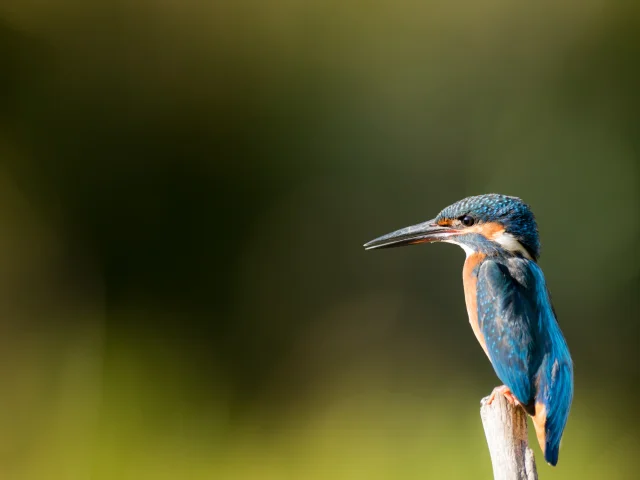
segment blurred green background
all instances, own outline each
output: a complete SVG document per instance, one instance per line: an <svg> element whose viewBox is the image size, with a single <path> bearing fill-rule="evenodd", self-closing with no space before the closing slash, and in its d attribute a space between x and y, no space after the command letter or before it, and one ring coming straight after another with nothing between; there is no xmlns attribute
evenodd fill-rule
<svg viewBox="0 0 640 480"><path fill-rule="evenodd" d="M576 394L557 469L545 465L535 443L540 479L637 479L638 426L636 397L640 392L640 214L640 10L630 2L598 0L525 3L502 0L437 2L379 2L320 0L152 1L4 0L0 6L0 338L0 478L12 479L218 479L222 480L491 478L491 465L479 416L479 400L499 383L468 326L461 285L462 251L447 244L365 253L361 244L383 233L433 217L441 208L467 195L496 192L521 196L537 214L543 245L541 262L575 361Z"/></svg>

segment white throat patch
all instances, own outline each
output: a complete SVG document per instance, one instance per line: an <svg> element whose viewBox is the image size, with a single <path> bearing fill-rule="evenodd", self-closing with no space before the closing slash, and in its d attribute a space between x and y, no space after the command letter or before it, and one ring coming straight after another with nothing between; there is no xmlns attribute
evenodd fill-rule
<svg viewBox="0 0 640 480"><path fill-rule="evenodd" d="M506 233L502 233L493 239L507 250L514 253L520 253L524 257L530 260L534 260L529 253L513 235ZM475 252L472 248L462 243L457 242L454 238L441 241L456 245L462 248L465 252L467 258Z"/></svg>
<svg viewBox="0 0 640 480"><path fill-rule="evenodd" d="M459 246L465 251L466 255L467 258L475 252L473 249L466 245L455 241L456 240L450 239L452 240L444 240L442 241L448 243L453 244Z"/></svg>
<svg viewBox="0 0 640 480"><path fill-rule="evenodd" d="M514 236L508 233L503 232L494 239L494 240L510 252L519 253L524 257L530 260L533 260L530 254Z"/></svg>

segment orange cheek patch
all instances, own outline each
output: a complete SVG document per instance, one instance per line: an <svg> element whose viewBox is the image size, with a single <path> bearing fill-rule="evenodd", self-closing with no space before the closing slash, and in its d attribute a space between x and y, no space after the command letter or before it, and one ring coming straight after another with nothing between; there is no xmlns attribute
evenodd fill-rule
<svg viewBox="0 0 640 480"><path fill-rule="evenodd" d="M498 223L493 222L489 222L481 225L481 232L486 237L492 240L494 240L505 232L505 228Z"/></svg>
<svg viewBox="0 0 640 480"><path fill-rule="evenodd" d="M454 225L454 219L442 219L437 222L438 226L449 227L454 227L459 229L459 233L475 233L483 235L486 238L490 240L495 240L505 232L505 228L500 224L496 222L489 222L476 224L470 227L464 227L458 222Z"/></svg>
<svg viewBox="0 0 640 480"><path fill-rule="evenodd" d="M465 232L474 233L478 233L482 235L486 238L490 240L494 240L496 239L505 232L505 228L498 223L494 222L487 222L485 223L481 223L465 229Z"/></svg>

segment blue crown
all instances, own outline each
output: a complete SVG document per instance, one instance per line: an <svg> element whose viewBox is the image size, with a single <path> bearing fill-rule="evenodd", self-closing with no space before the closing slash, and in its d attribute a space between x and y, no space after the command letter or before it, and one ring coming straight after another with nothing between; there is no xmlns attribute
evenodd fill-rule
<svg viewBox="0 0 640 480"><path fill-rule="evenodd" d="M535 260L540 256L540 245L536 220L530 208L520 198L498 194L486 194L482 195L467 197L443 209L436 217L436 221L459 218L466 215L472 216L478 222L484 223L491 222L499 223L505 228L505 232L514 236Z"/></svg>

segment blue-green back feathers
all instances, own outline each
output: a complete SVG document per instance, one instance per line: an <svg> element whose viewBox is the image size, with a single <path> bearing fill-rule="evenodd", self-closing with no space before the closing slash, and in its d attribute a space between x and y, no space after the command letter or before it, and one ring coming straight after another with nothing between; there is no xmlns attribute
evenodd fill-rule
<svg viewBox="0 0 640 480"><path fill-rule="evenodd" d="M542 360L541 350L539 344L541 335L537 323L535 305L535 298L532 303L522 291L524 287L512 278L507 265L493 260L486 260L479 266L477 290L478 319L480 328L485 338L488 353L497 375L514 394L519 401L525 405L532 403L535 395L533 378ZM517 258L518 263L524 261Z"/></svg>
<svg viewBox="0 0 640 480"><path fill-rule="evenodd" d="M477 272L477 302L479 326L484 336L490 360L498 376L530 413L534 412L537 404L544 405L546 414L544 451L546 460L553 465L557 464L559 444L568 416L573 394L573 376L571 360L567 346L557 323L541 270L535 262L522 258L512 257L487 259L479 265Z"/></svg>
<svg viewBox="0 0 640 480"><path fill-rule="evenodd" d="M538 265L532 263L529 267L535 279L536 284L538 308L542 330L546 333L545 346L548 350L546 354L538 376L539 383L537 390L536 401L546 406L546 423L545 427L546 435L545 458L551 465L556 465L558 458L559 445L568 417L573 397L573 363L565 340L557 322L545 282L542 271Z"/></svg>

